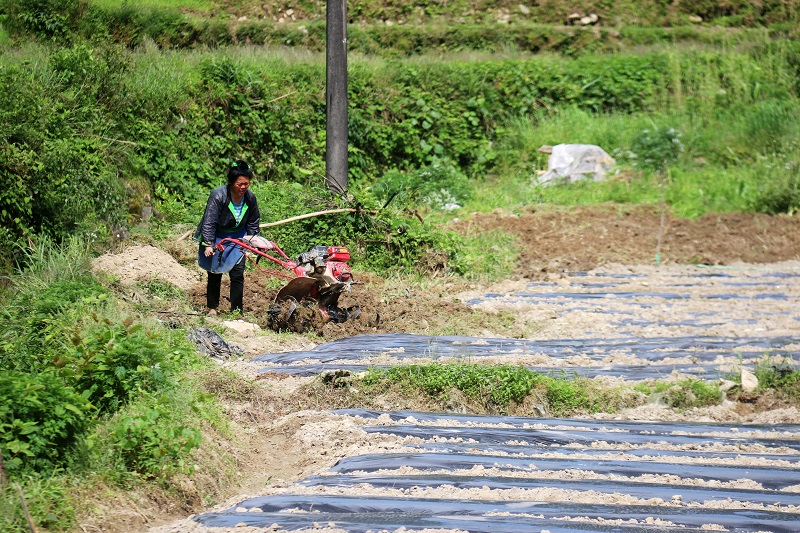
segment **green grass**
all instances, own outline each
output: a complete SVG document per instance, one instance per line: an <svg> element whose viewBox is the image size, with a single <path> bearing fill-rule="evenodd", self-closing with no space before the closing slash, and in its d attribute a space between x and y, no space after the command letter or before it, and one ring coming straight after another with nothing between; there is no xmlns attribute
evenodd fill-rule
<svg viewBox="0 0 800 533"><path fill-rule="evenodd" d="M794 402L800 401L800 365L792 359L785 360L769 357L764 359L755 367L755 374L758 380L760 389L772 389L776 391L778 397Z"/></svg>
<svg viewBox="0 0 800 533"><path fill-rule="evenodd" d="M499 163L495 175L476 185L479 192L467 207L479 211L489 211L497 207L513 208L526 203L550 203L560 205L588 205L609 202L641 204L659 204L662 193L673 214L694 219L708 212L750 211L785 212L798 205L796 170L800 159L797 155L800 137L796 99L790 96L786 100L771 99L727 111L719 110L709 120L702 120L687 110L682 111L630 114L594 114L575 108L560 109L526 120L516 120L509 125L498 142ZM600 146L616 159L618 171L603 183L582 182L569 185L536 186L537 173L547 169L547 156L536 151L540 146L563 144L594 144ZM644 133L658 128L672 128L680 134L681 151L667 167L666 175L639 163L641 158L634 152L636 139Z"/></svg>
<svg viewBox="0 0 800 533"><path fill-rule="evenodd" d="M128 0L91 0L91 4L103 8L112 8L127 3L144 9L159 8L190 10L205 13L211 13L216 7L216 2L209 0L138 0L134 1Z"/></svg>

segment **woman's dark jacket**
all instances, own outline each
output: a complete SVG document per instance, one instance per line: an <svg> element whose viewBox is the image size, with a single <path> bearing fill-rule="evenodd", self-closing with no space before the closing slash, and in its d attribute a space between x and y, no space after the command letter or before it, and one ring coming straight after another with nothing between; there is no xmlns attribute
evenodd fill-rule
<svg viewBox="0 0 800 533"><path fill-rule="evenodd" d="M194 236L202 245L209 246L214 245L216 239L231 237L239 238L245 235L260 235L260 213L255 195L248 189L245 193L243 199L244 203L241 221L236 224L228 185L223 185L211 191L203 217L199 224Z"/></svg>

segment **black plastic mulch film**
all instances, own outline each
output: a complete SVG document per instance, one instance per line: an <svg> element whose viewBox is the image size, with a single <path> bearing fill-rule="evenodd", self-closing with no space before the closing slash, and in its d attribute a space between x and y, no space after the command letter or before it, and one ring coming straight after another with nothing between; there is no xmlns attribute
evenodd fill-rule
<svg viewBox="0 0 800 533"><path fill-rule="evenodd" d="M748 425L541 419L534 418L444 415L410 412L385 413L361 410L341 410L337 414L373 419L389 414L390 423L362 426L365 431L423 439L398 453L360 455L343 459L323 475L309 477L289 487L291 493L249 499L226 511L201 514L195 520L208 527L257 526L297 530L329 525L351 532L414 530L433 528L492 533L596 531L706 531L711 523L732 532L800 532L800 487L800 425ZM607 274L598 282L573 272L575 292L561 290L553 284L531 282L529 291L509 295L488 294L469 303L474 306L496 298L573 309L598 310L597 303L613 299L616 305L607 313L621 335L615 339L593 337L586 331L581 339L529 340L395 334L364 335L327 343L308 351L266 354L257 359L269 364L263 371L309 375L336 369L358 371L377 366L367 359L386 353L399 362L405 359L461 357L477 363L486 356L542 354L558 359L579 354L598 362L614 353L642 358L642 365L529 366L542 373L570 373L583 376L623 376L629 380L660 378L676 370L691 375L719 378L718 357L758 357L764 354L791 356L800 339L793 335L726 337L702 335L703 330L721 324L753 324L759 317L730 319L718 304L741 305L743 300L761 302L760 314L781 313L800 324L800 306L791 305L791 310L763 310L764 302L795 302L777 288L800 277L800 271L772 272L740 281L721 271L708 270L693 276L676 276L665 291L634 292L626 286L645 277L637 274ZM585 504L567 501L485 500L380 496L380 489L415 491L440 487L459 489L553 489L664 500L668 505ZM671 306L694 297L718 303L709 311L685 313L679 321L657 324L680 327L684 335L648 337L630 334L652 325L639 311L654 305ZM355 489L369 485L372 495L303 494L307 488ZM707 280L716 282L718 292L690 296L685 290ZM693 354L693 364L670 364L668 359ZM748 458L777 462L780 466L748 465ZM557 473L577 470L593 474L575 478ZM764 452L738 451L758 443ZM719 508L701 504L715 501ZM713 459L724 464L703 464Z"/></svg>
<svg viewBox="0 0 800 533"><path fill-rule="evenodd" d="M568 531L700 531L704 525L717 524L731 531L798 531L800 513L742 506L800 506L800 492L782 490L800 484L800 425L741 425L545 419L510 417L440 415L414 412L389 413L352 409L334 413L374 420L388 413L392 423L362 426L368 432L417 436L426 442L408 447L408 453L372 454L344 458L324 475L309 477L294 485L295 493L249 499L226 511L201 515L196 519L205 526L230 527L239 524L266 527L276 524L289 531L327 523L351 532L433 528L448 528L473 532ZM679 506L589 504L541 501L454 500L430 498L301 494L304 487L358 488L366 483L373 489L413 489L439 487L495 489L558 489L670 501L676 494L682 496ZM678 461L683 457L743 459L749 455L767 459L779 459L791 467L749 466L740 461L724 465L685 464ZM724 486L703 486L656 480L636 480L642 475L662 475L685 479L727 482ZM702 451L721 444L733 448L757 443L770 452L755 454L726 451ZM597 477L572 479L541 474L576 469L593 472ZM582 456L619 453L634 456L626 460L588 459ZM620 442L635 448L601 450L591 447L599 442L608 447ZM701 451L673 451L662 446L696 445ZM735 488L737 480L751 480L764 488ZM698 506L706 502L722 502L720 509ZM612 520L638 521L634 524L602 524ZM477 466L493 470L491 475L472 469ZM446 436L452 443L431 442ZM564 517L584 517L575 523ZM662 523L648 524L654 517ZM409 476L408 467L418 472Z"/></svg>

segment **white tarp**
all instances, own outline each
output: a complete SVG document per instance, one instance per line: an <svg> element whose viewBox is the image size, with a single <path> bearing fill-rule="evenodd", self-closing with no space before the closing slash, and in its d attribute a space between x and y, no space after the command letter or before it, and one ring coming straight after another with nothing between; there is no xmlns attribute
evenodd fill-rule
<svg viewBox="0 0 800 533"><path fill-rule="evenodd" d="M567 183L582 180L603 181L615 163L614 159L601 148L595 145L577 144L560 144L552 147L552 152L549 158L547 172L539 177L537 181L539 185L549 185L555 183Z"/></svg>

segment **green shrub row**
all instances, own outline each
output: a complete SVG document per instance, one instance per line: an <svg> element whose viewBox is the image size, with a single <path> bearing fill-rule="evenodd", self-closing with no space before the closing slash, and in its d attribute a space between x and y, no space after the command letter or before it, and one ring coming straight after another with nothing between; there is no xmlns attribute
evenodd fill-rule
<svg viewBox="0 0 800 533"><path fill-rule="evenodd" d="M444 364L433 363L421 365L396 366L385 369L372 369L359 379L366 391L391 388L408 397L422 394L437 405L447 405L454 395L463 395L471 412L492 412L509 413L517 406L532 399L545 412L552 416L570 416L599 412L613 412L622 407L628 407L648 401L656 401L680 410L718 405L724 396L717 383L694 379L684 379L676 381L650 381L637 384L629 391L603 387L590 380L576 376L546 376L522 367L504 365L490 366L467 363ZM757 367L758 382L763 389L771 389L782 398L797 401L800 380L796 365L790 362Z"/></svg>
<svg viewBox="0 0 800 533"><path fill-rule="evenodd" d="M366 0L349 4L349 42L351 51L367 53L413 54L425 51L458 50L496 50L508 46L532 52L547 50L575 53L613 48L630 38L629 27L686 27L676 31L650 32L647 38L661 41L719 39L720 32L707 34L696 27L687 27L691 17L700 17L704 22L730 27L774 26L780 28L796 27L800 8L797 1L768 0L756 3L739 0L724 2L679 2L669 7L661 1L599 3L595 2L548 2L542 5L522 6L513 2L466 2L387 4L373 0ZM99 2L8 0L4 8L11 30L31 34L41 39L64 41L78 34L88 37L108 37L129 47L149 38L163 46L184 48L244 43L301 46L318 50L325 48L325 4L321 2L298 2L289 10L278 5L246 6L229 5L229 12L217 13L186 4L194 14L185 16L174 3ZM562 27L575 12L582 15L595 14L600 18L598 27ZM644 33L634 30L640 40Z"/></svg>
<svg viewBox="0 0 800 533"><path fill-rule="evenodd" d="M594 53L620 52L639 46L690 44L729 46L756 44L770 38L778 38L793 34L780 27L770 29L756 28L729 29L689 26L672 28L610 27L573 27L527 22L511 25L491 23L477 24L471 21L455 25L439 22L415 25L352 25L347 28L348 52L392 58L431 54L467 52L534 54L548 52L572 56ZM213 46L252 45L296 48L324 53L326 46L326 22L310 21L302 23L276 23L272 21L256 21L232 22L185 18L175 12L136 8L127 3L119 7L105 11L94 10L85 19L81 33L85 38L94 39L101 35L128 47L136 47L149 40L164 48L193 48Z"/></svg>
<svg viewBox="0 0 800 533"><path fill-rule="evenodd" d="M421 365L393 366L387 369L373 369L360 379L366 387L383 390L396 386L405 394L412 396L416 393L421 393L432 401L445 405L454 393L463 394L472 409L489 412L508 413L531 397L551 416L567 416L599 412L614 412L625 401L619 391L604 390L585 378L550 377L519 366L500 365L494 366L466 363L444 364L433 363Z"/></svg>

